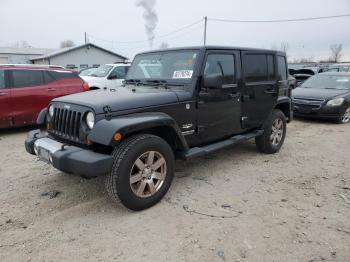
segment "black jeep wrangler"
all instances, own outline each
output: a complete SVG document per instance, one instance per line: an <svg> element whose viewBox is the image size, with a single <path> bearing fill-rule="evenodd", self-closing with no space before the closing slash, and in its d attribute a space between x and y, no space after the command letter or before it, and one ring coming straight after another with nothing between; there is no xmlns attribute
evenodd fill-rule
<svg viewBox="0 0 350 262"><path fill-rule="evenodd" d="M115 89L98 90L71 95L55 99L38 115L38 123L47 125L45 131L36 130L29 132L25 145L28 152L39 157L61 171L92 177L106 175L106 186L109 196L115 201L120 200L128 209L141 210L149 207L160 201L169 188L173 178L175 158L187 159L203 155L228 146L250 139L255 138L258 150L265 153L275 153L282 147L286 133L286 122L292 121L290 90L288 84L287 62L285 53L276 51L255 49L211 46L202 47L180 48L138 54L133 61L123 85Z"/></svg>

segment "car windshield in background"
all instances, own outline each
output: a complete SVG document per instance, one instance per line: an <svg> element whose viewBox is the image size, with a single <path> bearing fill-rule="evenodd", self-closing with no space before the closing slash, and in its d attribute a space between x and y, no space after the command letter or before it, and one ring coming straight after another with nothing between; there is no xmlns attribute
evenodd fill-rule
<svg viewBox="0 0 350 262"><path fill-rule="evenodd" d="M349 76L333 75L325 75L319 74L311 77L302 84L301 87L306 88L331 89L337 89L350 90L350 78Z"/></svg>
<svg viewBox="0 0 350 262"><path fill-rule="evenodd" d="M107 75L111 70L113 67L114 66L107 65L103 65L99 67L94 69L93 71L88 74L88 76L97 77L103 77L107 76Z"/></svg>
<svg viewBox="0 0 350 262"><path fill-rule="evenodd" d="M178 81L189 82L192 78L195 64L197 60L198 56L198 52L194 50L182 50L178 51L167 51L143 54L137 55L134 60L131 66L127 75L126 80L163 80L171 82Z"/></svg>
<svg viewBox="0 0 350 262"><path fill-rule="evenodd" d="M89 68L91 69L86 69L81 71L79 74L81 76L87 76L93 73L96 69L97 68Z"/></svg>

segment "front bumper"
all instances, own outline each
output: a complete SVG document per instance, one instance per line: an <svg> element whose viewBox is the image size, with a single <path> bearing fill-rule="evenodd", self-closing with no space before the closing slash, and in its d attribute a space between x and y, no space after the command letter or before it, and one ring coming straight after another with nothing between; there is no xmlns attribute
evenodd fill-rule
<svg viewBox="0 0 350 262"><path fill-rule="evenodd" d="M112 156L94 152L93 151L70 145L63 144L48 137L39 130L35 130L28 133L27 139L25 141L25 147L27 152L31 154L36 155L42 160L50 164L57 169L67 173L89 176L97 176L104 175L110 172L113 162Z"/></svg>
<svg viewBox="0 0 350 262"><path fill-rule="evenodd" d="M319 108L311 108L299 106L294 105L293 109L295 118L296 117L315 118L325 119L334 120L338 120L342 113L341 111L341 107L332 107L322 106Z"/></svg>

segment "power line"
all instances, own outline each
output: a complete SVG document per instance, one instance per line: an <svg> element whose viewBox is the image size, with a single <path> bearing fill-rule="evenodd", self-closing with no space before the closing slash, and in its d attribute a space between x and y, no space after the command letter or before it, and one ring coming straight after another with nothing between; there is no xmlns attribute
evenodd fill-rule
<svg viewBox="0 0 350 262"><path fill-rule="evenodd" d="M154 37L153 40L161 39L166 37L177 33L200 23L204 20L202 19L200 19L190 24L165 34ZM88 36L97 40L98 40L111 43L114 44L124 44L141 43L145 43L149 41L148 39L146 40L125 41L118 41L108 40L96 37L89 34Z"/></svg>
<svg viewBox="0 0 350 262"><path fill-rule="evenodd" d="M291 19L287 19L267 20L240 20L230 19L212 18L208 18L209 21L225 22L238 23L279 23L292 22L307 21L316 20L329 19L346 17L350 17L350 14L343 14L339 15L326 16L314 17L303 18Z"/></svg>

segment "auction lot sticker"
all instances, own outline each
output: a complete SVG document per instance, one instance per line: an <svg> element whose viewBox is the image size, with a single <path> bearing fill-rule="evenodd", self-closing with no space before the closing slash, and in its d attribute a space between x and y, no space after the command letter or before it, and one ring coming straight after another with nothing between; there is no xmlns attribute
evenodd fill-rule
<svg viewBox="0 0 350 262"><path fill-rule="evenodd" d="M187 78L185 79L190 78L191 78L193 73L193 70L177 70L179 71L174 71L173 76L174 79L178 79L183 78L181 79Z"/></svg>

